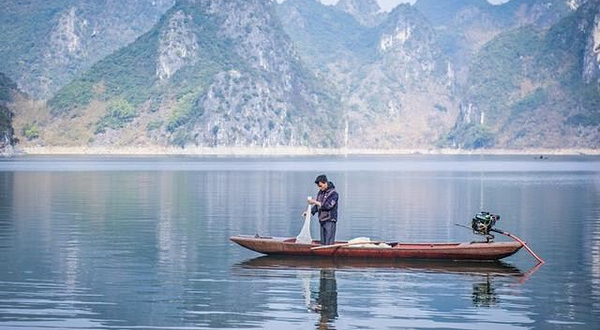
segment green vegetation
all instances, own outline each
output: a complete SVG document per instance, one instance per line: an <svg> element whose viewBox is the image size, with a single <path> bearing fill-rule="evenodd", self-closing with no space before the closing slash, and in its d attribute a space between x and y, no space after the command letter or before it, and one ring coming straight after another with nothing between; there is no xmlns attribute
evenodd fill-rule
<svg viewBox="0 0 600 330"><path fill-rule="evenodd" d="M201 116L204 112L198 107L193 107L192 105L182 104L182 106L171 113L166 127L167 131L172 133L178 128L182 126L187 123L191 122L193 118Z"/></svg>
<svg viewBox="0 0 600 330"><path fill-rule="evenodd" d="M16 84L3 74L0 72L0 150L6 147L6 143L13 145L18 142L14 135L13 120L14 114L4 105L12 101L12 97L17 88Z"/></svg>
<svg viewBox="0 0 600 330"><path fill-rule="evenodd" d="M24 136L30 141L39 137L40 136L39 131L39 130L36 123L28 123L23 126L22 131L22 135Z"/></svg>
<svg viewBox="0 0 600 330"><path fill-rule="evenodd" d="M134 107L149 99L153 91L153 86L157 79L154 73L156 52L157 32L153 31L139 38L132 47L123 48L95 65L82 76L61 89L48 103L53 115L67 114L73 107L84 107L94 98L109 100L115 98L123 98L130 102ZM103 95L95 94L92 87L101 82L104 86Z"/></svg>
<svg viewBox="0 0 600 330"><path fill-rule="evenodd" d="M6 0L2 2L2 11L0 11L0 61L3 71L20 82L22 87L34 98L47 99L59 88L67 84L84 70L119 48L131 42L154 25L158 19L170 6L167 0L152 5L147 1L126 0L122 1L97 1L75 0L29 1ZM56 33L67 32L58 30L68 28L66 17L75 19L71 27L78 38L78 49L65 51L66 40ZM70 17L72 9L74 16Z"/></svg>
<svg viewBox="0 0 600 330"><path fill-rule="evenodd" d="M471 74L468 81L470 99L481 108L485 109L490 121L494 123L510 111L510 96L518 91L523 80L537 74L535 65L530 65L538 56L541 45L541 38L539 33L529 27L509 32L501 35L486 44L469 66Z"/></svg>
<svg viewBox="0 0 600 330"><path fill-rule="evenodd" d="M185 97L178 103L178 107L173 111L169 117L169 120L167 124L167 131L172 133L178 128L190 122L195 118L201 117L204 112L198 105L195 105L196 95L192 93Z"/></svg>
<svg viewBox="0 0 600 330"><path fill-rule="evenodd" d="M530 26L503 33L486 44L471 62L467 98L486 112L486 123L498 128L499 132L493 132L488 128L471 125L461 125L440 141L440 145L454 145L464 147L486 147L494 144L494 134L500 134L504 128L528 117L536 110L544 110L539 113L557 112L558 115L567 115L564 124L575 126L600 126L600 90L597 84L586 85L582 79L583 61L589 31L581 26L592 26L598 8L588 4L571 15L564 18L547 30L537 30ZM524 91L535 86L541 86L530 92L524 95ZM516 136L526 136L526 131L520 130Z"/></svg>
<svg viewBox="0 0 600 330"><path fill-rule="evenodd" d="M156 120L148 123L146 127L146 131L149 132L154 131L158 129L163 125L163 121L161 120Z"/></svg>
<svg viewBox="0 0 600 330"><path fill-rule="evenodd" d="M361 25L350 15L331 6L325 6L314 0L288 0L276 7L280 17L289 17L294 13L298 13L304 22L302 27L296 26L297 20L282 20L283 27L288 35L294 40L304 60L317 67L324 68L326 64L342 57L354 56L368 62L376 59L377 41L377 28L369 28Z"/></svg>
<svg viewBox="0 0 600 330"><path fill-rule="evenodd" d="M186 114L191 102L195 101L186 97L192 93L198 96L198 91L209 85L213 75L222 67L235 63L235 59L224 45L227 41L217 36L217 28L212 20L199 10L192 8L186 8L182 2L178 7L171 10L185 9L193 15L193 22L203 25L195 30L202 31L203 35L199 40L199 56L194 65L186 67L176 73L166 84L159 82L156 74L157 52L159 35L166 22L165 18L156 26L129 46L121 49L99 62L84 74L57 92L55 96L48 103L53 116L65 114L75 107L86 107L92 99L127 101L133 108L138 108L142 103L151 100L152 108L156 110L160 101L168 94L175 93L178 100L184 98L180 113ZM123 117L108 115L102 119L97 128L100 132L106 127L119 127ZM97 92L94 87L100 85L104 86Z"/></svg>
<svg viewBox="0 0 600 330"><path fill-rule="evenodd" d="M112 100L107 108L107 114L99 120L96 126L95 134L102 133L106 132L106 128L115 129L119 129L123 128L126 124L130 122L138 115L136 110L134 106L124 99L122 98Z"/></svg>
<svg viewBox="0 0 600 330"><path fill-rule="evenodd" d="M54 0L52 1L3 1L0 13L0 19L2 31L0 34L0 62L4 71L14 77L25 65L29 65L35 61L36 57L40 55L39 46L45 43L48 32L54 23L54 17L62 10L73 4L73 0Z"/></svg>
<svg viewBox="0 0 600 330"><path fill-rule="evenodd" d="M0 132L3 132L10 128L12 128L12 122L13 114L5 107L1 105L0 106Z"/></svg>
<svg viewBox="0 0 600 330"><path fill-rule="evenodd" d="M448 111L447 107L446 107L443 105L439 104L435 104L434 107L435 110L441 112L446 113Z"/></svg>
<svg viewBox="0 0 600 330"><path fill-rule="evenodd" d="M494 135L488 127L484 125L474 124L470 124L460 129L455 129L444 137L442 137L438 143L438 147L456 147L468 149L490 148L494 146Z"/></svg>
<svg viewBox="0 0 600 330"><path fill-rule="evenodd" d="M586 14L586 10L580 10L563 19L549 29L544 38L544 42L541 50L539 54L541 67L550 72L556 77L563 87L575 92L580 88L577 85L581 82L581 75L583 68L583 60L587 35L581 28L581 23L587 21L590 27L593 23L593 15Z"/></svg>
<svg viewBox="0 0 600 330"><path fill-rule="evenodd" d="M202 100L212 83L225 84L214 89L222 94L233 93L233 97L245 98L247 103L259 97L255 81L278 84L281 78L254 68L255 63L248 63L254 59L239 55L235 33L231 39L223 37L220 22L205 10L204 5L181 1L176 4L154 28L134 42L100 61L82 75L60 90L48 104L54 116L66 116L75 108L85 111L92 100L98 100L107 103L106 114L96 123L95 133L104 132L108 129L120 130L143 111L155 112L167 108L171 111L164 121L154 121L147 124L145 128L147 133L162 128L168 133L170 142L183 147L200 133L190 131L204 114ZM190 16L191 30L196 33L197 51L186 64L167 80L160 81L155 73L158 57L159 39L171 15L180 10ZM319 108L331 110L335 102L312 73L297 59L284 59L291 64L292 84L301 99L307 98L320 100ZM273 26L273 43L290 48L289 38L280 26ZM227 95L216 95L219 109L215 109L215 113L227 120L225 113L230 105ZM300 104L289 111L302 118L314 108L299 101L294 101ZM240 75L227 76L228 70L236 70ZM287 97L280 97L279 102L290 102ZM223 73L217 77L226 81L214 81L218 73ZM248 92L243 90L244 86L252 86ZM230 86L237 90L227 91Z"/></svg>
<svg viewBox="0 0 600 330"><path fill-rule="evenodd" d="M12 93L17 90L17 86L15 83L2 73L0 71L0 103L3 103L12 101Z"/></svg>
<svg viewBox="0 0 600 330"><path fill-rule="evenodd" d="M567 120L567 124L574 126L600 126L600 86L592 86L582 86L580 93L581 98L579 103L580 113L570 116Z"/></svg>
<svg viewBox="0 0 600 330"><path fill-rule="evenodd" d="M396 9L383 24L376 27L360 26L352 16L332 6L325 6L315 0L289 0L274 6L282 19L265 28L265 17L255 13L262 35L252 26L236 30L235 23L222 30L222 16L209 14L203 2L179 1L155 27L134 42L106 57L60 90L48 103L52 115L88 127L77 127L77 133L85 131L87 141L91 129L97 134L111 130L120 130L129 125L139 133L163 137L175 145L184 146L193 142L208 145L220 138L219 143L246 141L245 131L260 129L255 138L267 137L283 121L284 134L289 141L325 146L335 146L343 129L343 118L349 118L350 125L368 129L374 114L388 107L387 96L398 97L403 101L403 115L412 116L414 93L432 93L427 114L444 120L436 135L449 126L458 103L469 103L486 115L477 121L487 125L459 123L440 141L440 145L467 148L488 148L505 139L505 127L514 123L522 123L530 116L546 113L555 118L567 118L565 124L576 126L600 126L600 93L596 85L587 86L582 81L582 59L589 31L583 22L593 22L593 15L581 10L547 29L528 26L500 33L473 55L479 45L467 47L464 43L474 38L486 40L499 30L513 26L510 20L528 20L529 11L515 19L518 4L531 4L524 0L512 0L510 5L492 6L484 0L420 0L414 5ZM184 11L192 32L196 34L196 54L183 60L186 64L166 80L159 80L157 74L160 40L171 15L180 10ZM402 19L415 26L409 39L383 56L377 51L381 32L392 33ZM0 37L0 43L22 33L36 33L12 16L24 17L17 5L9 4L0 18L16 28ZM436 78L445 77L449 67L444 60L448 54L438 51L440 45L433 42L436 33L443 49L466 55L452 63L457 85L446 88ZM434 67L434 77L408 78L412 69L424 64L421 60L424 53L431 58L441 59ZM48 22L68 4L82 0L56 0L54 4L40 4L40 17ZM261 127L240 119L238 127L231 127L230 121L248 110L260 118ZM29 140L38 138L43 120L23 126L23 135ZM429 25L415 8L427 8L439 21L432 24L449 23L444 27ZM30 50L33 58L43 40L38 36L30 36L22 46ZM528 139L532 122L543 126L543 120L534 118L523 126L510 130L510 135L521 130ZM321 69L316 76L296 56L294 48L298 49L303 59ZM11 97L4 85L4 76L0 75L0 104ZM321 130L308 132L301 127L310 126L314 116L318 116ZM355 110L341 109L342 100L355 102ZM48 23L32 22L39 31L48 31ZM257 65L258 57L268 60L265 71ZM469 24L473 14L481 14L481 21ZM6 64L12 68L29 62L13 62ZM466 8L475 9L461 17L460 12ZM465 77L467 60L471 76ZM101 114L91 114L97 109L107 109ZM402 132L401 124L391 129ZM397 69L407 62L406 70ZM263 36L267 36L269 44L265 45ZM338 87L344 97L335 93ZM387 67L385 59L394 63ZM106 141L95 136L98 143Z"/></svg>
<svg viewBox="0 0 600 330"><path fill-rule="evenodd" d="M0 150L5 147L6 147L5 143L12 145L16 144L18 141L14 136L14 130L12 125L12 121L13 115L11 111L4 106L0 105Z"/></svg>
<svg viewBox="0 0 600 330"><path fill-rule="evenodd" d="M58 92L56 96L48 102L52 114L57 115L61 113L66 112L72 108L86 106L91 101L92 95L92 91L93 82L88 80L80 79L81 80L76 80L70 83Z"/></svg>
<svg viewBox="0 0 600 330"><path fill-rule="evenodd" d="M546 91L541 88L537 88L534 92L520 100L511 106L511 114L510 114L512 118L522 115L528 111L534 110L543 105L548 101L548 95Z"/></svg>
<svg viewBox="0 0 600 330"><path fill-rule="evenodd" d="M459 11L469 8L476 8L482 11L491 11L492 5L484 0L472 0L468 1L464 0L445 0L441 1L437 0L420 0L415 3L416 10L417 9L426 16L429 21L439 25L451 25Z"/></svg>
<svg viewBox="0 0 600 330"><path fill-rule="evenodd" d="M225 63L221 64L212 61L206 58L201 58L194 66L182 69L171 78L172 90L177 93L176 96L177 105L174 111L170 115L166 127L167 131L172 133L178 128L193 121L203 115L204 111L199 107L198 102L199 99L209 85L213 82L213 78L220 68L226 65Z"/></svg>

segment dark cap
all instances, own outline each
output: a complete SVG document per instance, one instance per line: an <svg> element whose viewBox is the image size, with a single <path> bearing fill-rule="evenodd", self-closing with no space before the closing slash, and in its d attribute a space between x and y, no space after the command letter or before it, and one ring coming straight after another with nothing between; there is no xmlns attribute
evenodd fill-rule
<svg viewBox="0 0 600 330"><path fill-rule="evenodd" d="M318 176L317 176L315 180L315 184L318 184L320 182L327 183L328 181L327 177L325 176L327 175L322 174Z"/></svg>

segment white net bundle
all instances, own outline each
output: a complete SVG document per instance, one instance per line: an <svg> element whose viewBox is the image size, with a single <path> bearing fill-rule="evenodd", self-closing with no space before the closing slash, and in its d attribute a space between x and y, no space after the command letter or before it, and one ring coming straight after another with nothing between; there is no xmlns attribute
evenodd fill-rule
<svg viewBox="0 0 600 330"><path fill-rule="evenodd" d="M296 243L307 244L311 244L312 242L312 238L310 232L310 224L312 213L311 215L311 210L312 206L308 204L305 214L304 224L299 234L296 238ZM311 197L307 198L310 199Z"/></svg>

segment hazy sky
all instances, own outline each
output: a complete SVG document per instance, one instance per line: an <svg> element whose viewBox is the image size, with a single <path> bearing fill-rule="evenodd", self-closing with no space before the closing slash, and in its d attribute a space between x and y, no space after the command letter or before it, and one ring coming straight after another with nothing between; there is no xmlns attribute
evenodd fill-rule
<svg viewBox="0 0 600 330"><path fill-rule="evenodd" d="M417 0L377 0L377 1L382 9L388 11L390 10L400 3L413 3ZM493 4L498 4L503 3L508 1L510 0L489 0L487 1ZM338 0L320 0L322 3L327 4L334 4L338 2ZM277 1L281 2L281 0ZM444 0L439 0L442 1Z"/></svg>

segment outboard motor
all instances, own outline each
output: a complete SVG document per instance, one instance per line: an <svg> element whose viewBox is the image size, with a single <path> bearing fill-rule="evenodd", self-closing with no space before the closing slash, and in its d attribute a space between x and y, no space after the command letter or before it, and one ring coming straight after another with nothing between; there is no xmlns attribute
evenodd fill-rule
<svg viewBox="0 0 600 330"><path fill-rule="evenodd" d="M494 226L499 219L500 219L500 215L494 214L487 212L482 211L478 213L473 217L472 221L471 228L474 234L478 234L486 237L487 242L490 243L494 239L494 235L491 234L492 231L509 237L520 243L533 257L537 259L540 264L544 264L544 260L534 253L525 242L516 236L500 229L494 228ZM464 225L456 224L457 225L466 228L470 228Z"/></svg>
<svg viewBox="0 0 600 330"><path fill-rule="evenodd" d="M492 231L493 227L500 218L500 216L496 214L491 213L482 211L483 212L478 213L473 217L472 221L472 225L473 233L485 236L488 241L489 241L495 237L489 232Z"/></svg>

